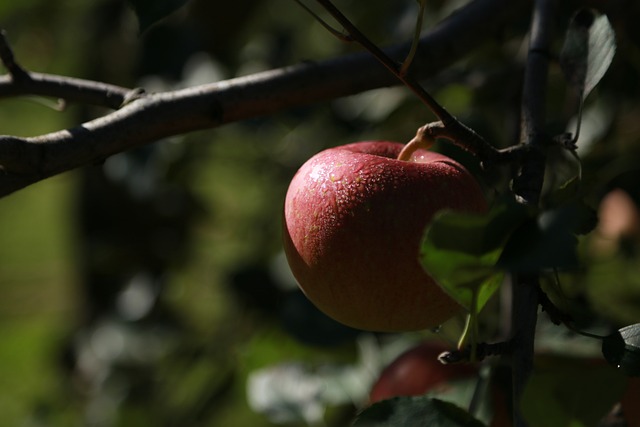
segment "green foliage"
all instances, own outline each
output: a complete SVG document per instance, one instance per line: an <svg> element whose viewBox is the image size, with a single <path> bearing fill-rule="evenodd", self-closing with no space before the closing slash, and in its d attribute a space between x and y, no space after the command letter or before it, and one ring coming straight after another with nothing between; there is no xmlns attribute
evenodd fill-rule
<svg viewBox="0 0 640 427"><path fill-rule="evenodd" d="M189 0L127 0L135 12L139 22L139 29L140 33L144 32L156 23L174 12L189 2Z"/></svg>
<svg viewBox="0 0 640 427"><path fill-rule="evenodd" d="M417 397L399 397L382 401L370 406L359 414L353 427L394 427L417 426L450 427L483 427L483 423L475 419L464 410L451 403L423 396Z"/></svg>
<svg viewBox="0 0 640 427"><path fill-rule="evenodd" d="M624 256L614 256L605 258L595 257L586 259L591 262L588 264L586 273L578 278L584 281L582 285L597 312L605 318L610 319L618 325L630 324L636 322L640 315L640 309L637 303L640 287L640 279L637 273L637 259Z"/></svg>
<svg viewBox="0 0 640 427"><path fill-rule="evenodd" d="M168 174L183 176L172 188L189 188L201 203L203 216L185 226L191 233L184 264L166 263L157 303L143 320L117 323L117 329L89 323L93 303L81 274L87 267L81 255L92 253L96 260L127 251L116 246L102 252L102 238L123 229L137 241L142 229L131 228L132 206L116 203L105 208L105 217L118 220L113 232L89 239L80 225L86 220L77 211L79 187L88 178L78 172L47 181L0 201L0 228L4 243L0 252L0 320L4 339L0 346L2 388L11 391L0 398L4 422L8 425L37 424L59 426L87 424L87 414L106 415L99 420L106 426L204 425L273 426L276 422L247 403L248 378L286 365L294 359L311 372L307 379L327 381L336 387L323 391L326 425L342 427L364 403L364 387L385 361L384 349L369 352L359 390L335 400L343 411L333 420L328 392L340 390L343 371L321 367L355 366L354 342L321 349L298 342L286 324L300 319L283 316L289 290L284 267L277 265L281 200L287 183L297 167L321 148L364 139L406 140L431 116L404 88L387 88L181 138L155 147L186 153L193 158L176 170L166 163L140 162L129 168L136 188L149 189ZM614 248L605 258L591 252L591 242L603 232L593 209L610 189L622 185L614 180L622 164L636 167L640 150L637 124L640 68L630 47L639 36L638 5L629 1L628 10L614 14L619 43L616 61L612 62L616 43L606 16L582 11L571 24L561 61L568 78L584 99L599 84L589 106L607 113L588 146L580 147L580 162L551 163L544 212L531 212L509 203L499 203L485 216L441 214L427 232L423 246L423 263L461 304L485 309L480 320L483 336L491 340L501 328L499 313L489 300L502 281L505 270L527 271L551 268L565 269L562 285L585 325L621 328L605 340L602 351L609 362L621 369L579 362L563 331L553 352L564 356L564 361L537 365L522 408L534 425L594 425L620 395L623 373L638 375L637 321L639 314L638 235L607 237ZM288 0L277 2L242 1L228 3L194 0L169 26L161 20L186 4L187 0L129 1L138 16L140 33L155 26L140 39L131 28L121 2L53 1L3 2L0 9L18 60L35 71L55 72L155 90L190 85L190 71L206 56L224 78L335 55L358 47L341 45ZM443 105L497 146L511 145L519 122L517 102L521 93L521 47L529 22L512 20L498 39L423 82ZM425 397L394 399L364 410L357 425L404 425L408 418L433 426L481 425L455 406ZM2 100L3 134L33 135L73 126L96 113L73 107L62 113L28 100ZM416 2L347 2L358 22L377 41L408 40L415 26ZM557 68L552 67L549 77L553 101L547 105L550 133L566 130L567 105L573 101ZM231 273L249 264L261 266L262 275L253 276L239 293ZM450 2L426 2L426 27L450 13ZM485 170L491 192L509 192L507 171ZM173 230L165 228L140 252L160 250ZM439 337L454 342L460 329L455 320L443 326ZM568 3L559 2L558 17L567 22L573 12ZM625 187L638 207L637 178ZM157 359L148 356L159 341L167 346ZM181 198L172 192L171 203L159 205L175 209ZM94 193L104 199L108 193L103 186ZM308 306L295 306L294 313L313 309ZM297 400L288 400L277 401L282 408ZM106 161L106 170L123 158ZM94 356L119 355L106 361ZM173 81L163 80L169 67Z"/></svg>
<svg viewBox="0 0 640 427"><path fill-rule="evenodd" d="M530 427L567 426L585 427L597 425L602 416L606 414L623 393L626 382L624 376L614 369L598 361L575 358L547 357L542 356L536 365L534 373L527 385L521 404L521 409Z"/></svg>

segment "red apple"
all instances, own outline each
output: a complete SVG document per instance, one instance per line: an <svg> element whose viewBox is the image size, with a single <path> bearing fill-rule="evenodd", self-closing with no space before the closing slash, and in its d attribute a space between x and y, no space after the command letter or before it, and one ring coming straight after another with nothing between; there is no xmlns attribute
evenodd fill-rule
<svg viewBox="0 0 640 427"><path fill-rule="evenodd" d="M627 388L621 401L622 413L628 427L640 427L640 378L636 377L629 378L629 380Z"/></svg>
<svg viewBox="0 0 640 427"><path fill-rule="evenodd" d="M385 332L419 330L437 326L460 311L461 307L440 288L419 264L419 245L425 228L435 213L443 209L477 212L486 210L486 202L479 184L463 166L446 156L425 150L417 150L408 161L396 160L403 144L379 141L355 143L325 150L308 160L295 175L287 192L284 209L284 249L291 269L304 293L319 309L339 322L358 329Z"/></svg>
<svg viewBox="0 0 640 427"><path fill-rule="evenodd" d="M447 349L431 342L424 342L406 351L396 358L383 370L370 391L369 400L372 403L398 396L414 396L421 395L445 386L448 382L458 379L469 378L477 374L476 366L466 364L444 365L438 361L438 355Z"/></svg>

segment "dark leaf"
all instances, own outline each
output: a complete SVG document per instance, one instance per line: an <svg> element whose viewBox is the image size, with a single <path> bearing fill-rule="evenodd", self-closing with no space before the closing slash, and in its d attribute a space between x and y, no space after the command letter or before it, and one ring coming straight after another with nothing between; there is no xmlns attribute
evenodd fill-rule
<svg viewBox="0 0 640 427"><path fill-rule="evenodd" d="M537 271L544 269L558 268L563 269L578 266L576 233L581 232L588 228L593 219L593 212L587 206L576 203L545 212L537 218L527 221L514 233L504 251L499 263L502 267L512 271L525 272Z"/></svg>
<svg viewBox="0 0 640 427"><path fill-rule="evenodd" d="M128 2L135 12L138 19L140 33L142 33L158 21L166 17L178 9L186 4L190 0L127 0Z"/></svg>
<svg viewBox="0 0 640 427"><path fill-rule="evenodd" d="M563 147L551 147L547 152L548 156L547 161L547 171L545 178L544 205L545 209L554 208L561 206L568 202L576 199L583 192L584 184L582 178L582 167L581 162L575 151L569 150Z"/></svg>
<svg viewBox="0 0 640 427"><path fill-rule="evenodd" d="M577 214L575 218L575 221L572 227L572 231L577 235L586 235L595 229L598 223L598 214L596 210L582 201L577 201L573 206Z"/></svg>
<svg viewBox="0 0 640 427"><path fill-rule="evenodd" d="M620 369L628 376L632 376L636 377L640 376L640 324L633 324L625 327L605 338L602 344L602 352L606 360L615 367Z"/></svg>
<svg viewBox="0 0 640 427"><path fill-rule="evenodd" d="M600 420L620 398L624 390L626 378L617 371L598 360L552 356L548 355L538 357L535 370L525 389L521 402L522 412L529 427L570 426L596 426Z"/></svg>
<svg viewBox="0 0 640 427"><path fill-rule="evenodd" d="M451 403L423 396L416 397L399 397L379 402L367 408L361 412L354 423L354 427L397 427L418 426L441 427L483 427L483 423L474 418L466 411Z"/></svg>

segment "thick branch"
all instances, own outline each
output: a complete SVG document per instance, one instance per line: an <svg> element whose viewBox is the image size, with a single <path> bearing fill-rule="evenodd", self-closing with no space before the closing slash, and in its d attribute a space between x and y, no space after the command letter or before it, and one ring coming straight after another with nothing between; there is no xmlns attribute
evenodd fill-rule
<svg viewBox="0 0 640 427"><path fill-rule="evenodd" d="M515 194L521 202L530 205L538 205L544 177L546 157L544 150L546 136L544 132L545 118L545 97L549 60L549 47L551 43L552 18L555 0L536 0L531 29L529 52L526 65L522 105L521 134L521 142L529 147L518 176L514 179L513 188ZM514 276L513 309L513 332L516 345L512 356L513 368L514 414L514 426L519 427L527 426L519 411L519 404L526 384L533 368L534 345L539 296L539 275L535 273Z"/></svg>
<svg viewBox="0 0 640 427"><path fill-rule="evenodd" d="M395 78L366 52L319 63L308 63L173 92L143 95L113 113L71 129L32 138L0 137L0 163L5 173L0 175L0 197L50 176L85 165L96 163L111 155L169 136L218 126L222 124L273 113L286 109L358 93L372 89L397 84ZM447 19L421 40L420 49L412 68L415 75L425 78L434 74L487 40L520 8L521 4L507 0L476 0ZM30 94L58 97L68 100L117 108L135 91L103 84L48 75L31 73L29 81L16 82L9 78L0 79L0 97ZM403 45L387 50L390 57L403 58L409 46Z"/></svg>

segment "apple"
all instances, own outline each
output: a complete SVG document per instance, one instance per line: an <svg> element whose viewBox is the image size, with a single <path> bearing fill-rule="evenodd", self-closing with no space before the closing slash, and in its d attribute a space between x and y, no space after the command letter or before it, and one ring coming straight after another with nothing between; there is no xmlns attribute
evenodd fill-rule
<svg viewBox="0 0 640 427"><path fill-rule="evenodd" d="M370 390L368 403L372 404L383 400L401 396L418 396L433 392L448 392L454 381L477 378L479 371L479 365L461 363L446 365L439 362L438 357L442 352L451 349L433 341L424 341L403 352L382 370ZM489 427L512 427L511 416L508 406L509 396L503 385L492 380L488 389L489 399L493 413L489 422Z"/></svg>
<svg viewBox="0 0 640 427"><path fill-rule="evenodd" d="M438 361L438 355L448 349L432 342L427 341L414 346L402 353L383 369L370 391L368 402L372 403L398 396L418 396L445 386L448 382L460 379L474 377L477 373L477 369L474 365L462 364L445 365Z"/></svg>
<svg viewBox="0 0 640 427"><path fill-rule="evenodd" d="M369 140L328 149L317 154L307 161L294 176L287 191L284 207L284 250L291 270L303 292L318 308L330 317L353 328L382 332L396 332L418 330L435 327L461 311L461 307L441 289L419 263L419 246L425 228L436 212L445 209L474 212L481 212L487 208L482 189L472 175L459 163L441 154L421 149L416 150L407 161L396 159L404 145L399 143Z"/></svg>
<svg viewBox="0 0 640 427"><path fill-rule="evenodd" d="M631 377L629 381L621 402L622 413L628 427L640 427L640 378L636 377Z"/></svg>
<svg viewBox="0 0 640 427"><path fill-rule="evenodd" d="M591 236L590 247L594 255L603 256L610 255L619 249L621 245L637 241L640 236L640 211L633 198L627 191L619 188L615 188L607 193L601 200L598 209L598 224L593 235Z"/></svg>

